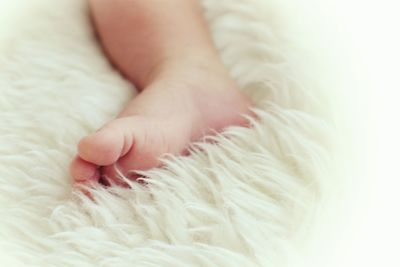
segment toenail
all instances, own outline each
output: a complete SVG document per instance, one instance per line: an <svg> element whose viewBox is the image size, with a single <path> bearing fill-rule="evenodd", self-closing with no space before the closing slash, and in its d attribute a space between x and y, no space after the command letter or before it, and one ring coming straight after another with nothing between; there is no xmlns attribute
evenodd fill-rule
<svg viewBox="0 0 400 267"><path fill-rule="evenodd" d="M100 167L96 168L93 174L90 178L89 180L95 180L99 179L100 173L99 168Z"/></svg>
<svg viewBox="0 0 400 267"><path fill-rule="evenodd" d="M99 171L97 167L95 171L93 174L93 175L88 178L89 177L78 177L75 181L79 183L83 183L89 181L97 180L99 175Z"/></svg>

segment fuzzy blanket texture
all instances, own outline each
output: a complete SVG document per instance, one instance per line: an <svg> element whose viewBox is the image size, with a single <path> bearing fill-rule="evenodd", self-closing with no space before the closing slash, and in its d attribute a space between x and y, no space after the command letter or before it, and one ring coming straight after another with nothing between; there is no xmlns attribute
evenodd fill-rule
<svg viewBox="0 0 400 267"><path fill-rule="evenodd" d="M295 46L285 28L285 9L277 1L257 0L204 0L204 8L215 42L226 65L242 90L254 100L260 121L252 121L253 128L231 127L218 136L207 137L218 142L200 142L192 146L193 154L188 157L167 157L164 167L143 172L147 185L131 182L131 188L89 186L93 201L72 186L68 166L76 151L79 139L94 131L115 116L129 99L135 95L135 88L112 68L100 49L89 21L87 4L84 0L31 0L15 9L5 26L13 31L1 31L0 70L0 234L1 266L97 266L123 267L132 266L300 266L298 260L308 223L329 179L329 164L330 122L323 95L318 87L308 86L300 73L302 63L291 56ZM3 6L0 12L6 16L9 10Z"/></svg>

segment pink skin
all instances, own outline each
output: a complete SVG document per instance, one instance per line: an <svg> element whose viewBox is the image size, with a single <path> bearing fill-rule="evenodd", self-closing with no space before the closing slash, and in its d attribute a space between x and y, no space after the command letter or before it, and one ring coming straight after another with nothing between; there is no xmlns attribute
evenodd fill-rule
<svg viewBox="0 0 400 267"><path fill-rule="evenodd" d="M251 104L248 98L239 92L217 55L204 21L199 3L195 0L91 0L91 8L95 25L109 58L126 77L137 85L142 92L129 102L116 119L109 122L96 132L85 137L79 142L77 155L72 162L70 168L71 174L76 182L99 180L102 174L118 183L118 178L114 166L118 167L123 174L132 178L129 170L143 170L160 166L160 157L166 153L178 155L183 153L188 144L213 131L221 131L228 126L247 124L241 114L251 115L249 108ZM183 12L174 12L178 3ZM141 25L134 28L130 25Z"/></svg>

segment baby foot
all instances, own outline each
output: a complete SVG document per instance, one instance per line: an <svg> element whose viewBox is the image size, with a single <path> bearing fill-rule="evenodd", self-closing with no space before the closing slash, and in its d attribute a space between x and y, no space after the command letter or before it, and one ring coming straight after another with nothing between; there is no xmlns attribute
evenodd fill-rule
<svg viewBox="0 0 400 267"><path fill-rule="evenodd" d="M96 132L85 137L78 144L78 154L72 162L70 168L71 173L75 181L80 182L98 180L103 176L118 183L118 175L115 166L127 177L136 178L128 171L143 170L160 166L160 157L167 153L177 155L182 154L189 143L215 131L220 131L231 125L245 125L246 121L241 114L251 115L249 109L251 105L249 100L235 88L235 84L223 68L193 68L185 68L185 69L170 71L158 76L153 82L127 105L117 118L109 122Z"/></svg>

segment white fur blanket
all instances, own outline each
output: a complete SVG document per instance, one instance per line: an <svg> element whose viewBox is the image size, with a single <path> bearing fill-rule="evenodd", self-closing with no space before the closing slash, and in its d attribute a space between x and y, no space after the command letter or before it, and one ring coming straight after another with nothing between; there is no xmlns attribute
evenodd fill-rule
<svg viewBox="0 0 400 267"><path fill-rule="evenodd" d="M96 42L88 20L85 0L34 0L22 2L22 6L15 7L4 3L0 9L4 27L1 31L0 73L0 226L1 266L175 266L282 266L292 264L303 243L305 224L324 189L324 180L328 178L329 156L327 150L330 130L324 102L317 88L305 86L300 76L301 62L295 62L290 55L293 47L283 23L285 17L275 1L251 0L204 0L207 18L224 62L239 85L256 103L260 121L254 121L251 129L233 127L215 138L219 144L200 143L192 148L197 151L188 157L166 159L166 168L151 170L145 173L148 183L146 187L132 182L132 188L104 188L98 185L89 189L95 200L89 199L72 187L68 167L80 138L95 130L113 117L134 94L134 88L111 68Z"/></svg>

